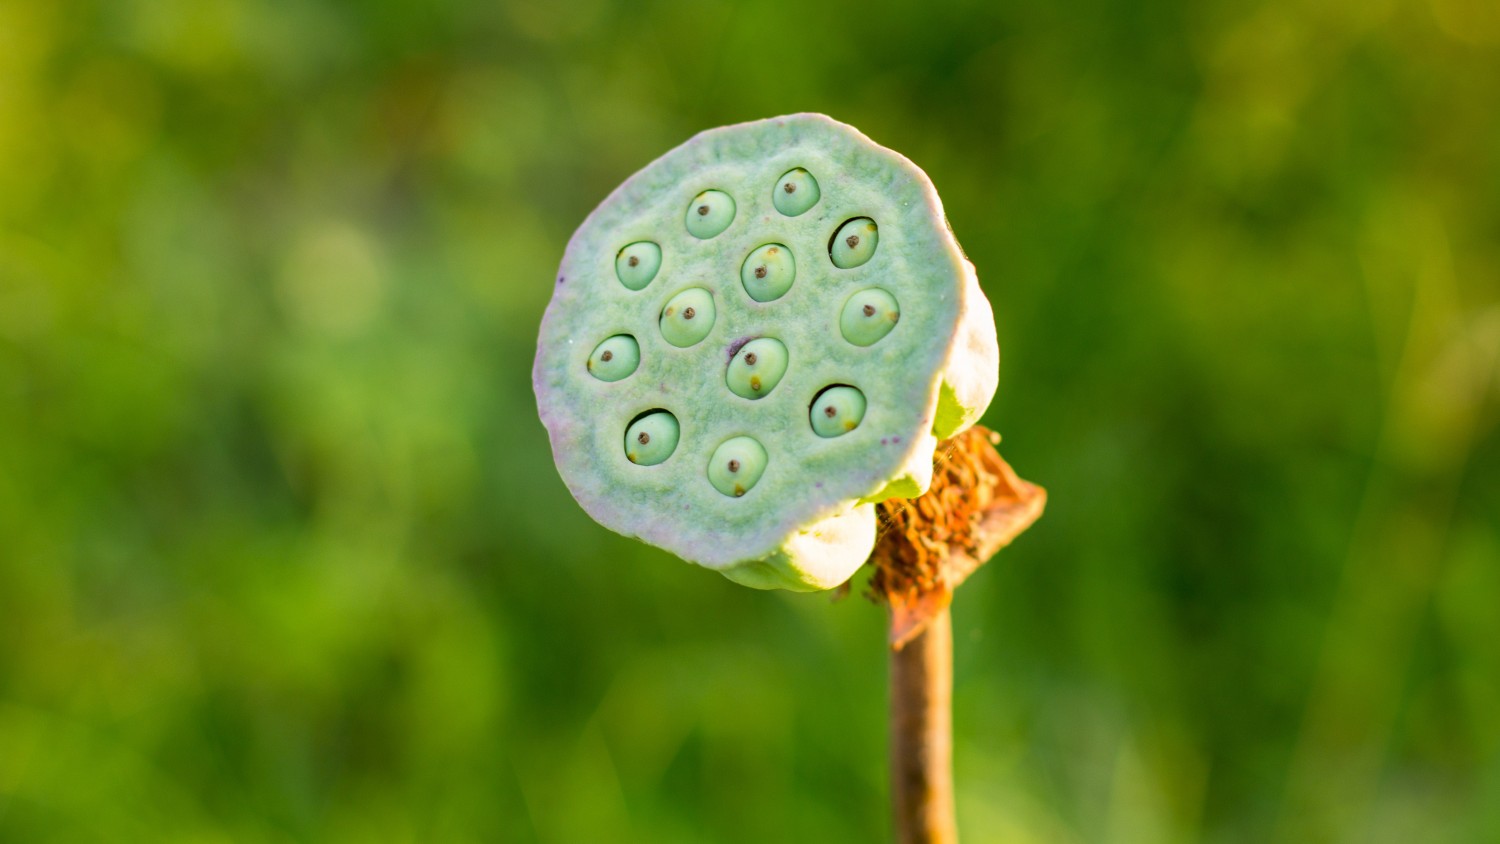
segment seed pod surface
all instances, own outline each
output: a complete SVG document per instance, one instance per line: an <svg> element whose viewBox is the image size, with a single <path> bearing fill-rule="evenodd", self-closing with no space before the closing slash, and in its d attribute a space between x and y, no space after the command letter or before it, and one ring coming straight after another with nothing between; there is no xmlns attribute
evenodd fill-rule
<svg viewBox="0 0 1500 844"><path fill-rule="evenodd" d="M628 179L587 218L568 244L542 325L532 380L559 472L575 498L600 523L757 588L822 589L840 585L868 556L875 538L874 502L921 494L930 482L935 444L975 423L995 391L998 357L991 309L946 222L939 198L925 174L907 159L822 114L800 114L709 130L664 155ZM629 459L626 433L652 411L666 411L675 422L673 450L651 465ZM622 334L636 339L639 356L629 375L610 381L601 344Z"/></svg>

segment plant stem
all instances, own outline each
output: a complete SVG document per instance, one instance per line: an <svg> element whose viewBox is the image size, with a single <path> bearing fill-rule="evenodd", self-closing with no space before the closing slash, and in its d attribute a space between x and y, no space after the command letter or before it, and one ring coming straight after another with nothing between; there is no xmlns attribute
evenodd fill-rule
<svg viewBox="0 0 1500 844"><path fill-rule="evenodd" d="M901 844L954 844L957 840L952 771L951 704L952 684L952 633L950 612L945 609L931 619L925 629L901 647L892 651L890 667L891 697L891 746L892 792L897 840Z"/></svg>

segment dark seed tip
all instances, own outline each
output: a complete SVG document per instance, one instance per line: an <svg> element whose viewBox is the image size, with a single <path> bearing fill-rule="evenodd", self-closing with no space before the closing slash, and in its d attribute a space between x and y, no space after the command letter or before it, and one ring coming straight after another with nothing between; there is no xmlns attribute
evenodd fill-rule
<svg viewBox="0 0 1500 844"><path fill-rule="evenodd" d="M755 269L754 274L756 278L764 278L767 274L766 267L762 266Z"/></svg>
<svg viewBox="0 0 1500 844"><path fill-rule="evenodd" d="M689 320L694 318L695 314L695 309L691 307L686 307L683 312L683 318Z"/></svg>
<svg viewBox="0 0 1500 844"><path fill-rule="evenodd" d="M796 192L796 185L791 182L785 183L783 188L785 193L790 194Z"/></svg>
<svg viewBox="0 0 1500 844"><path fill-rule="evenodd" d="M601 360L604 362L609 362L613 357L612 351L606 350L601 355Z"/></svg>
<svg viewBox="0 0 1500 844"><path fill-rule="evenodd" d="M824 411L826 416L831 418L836 416L837 412L836 408L831 405L826 406Z"/></svg>
<svg viewBox="0 0 1500 844"><path fill-rule="evenodd" d="M728 468L730 472L735 473L739 471L740 465L739 460L730 460L728 463Z"/></svg>
<svg viewBox="0 0 1500 844"><path fill-rule="evenodd" d="M637 438L639 443L643 445L650 443L650 437L648 433L644 431L639 433Z"/></svg>
<svg viewBox="0 0 1500 844"><path fill-rule="evenodd" d="M636 267L639 263L639 258L636 256L630 256L627 261L628 266L632 267Z"/></svg>
<svg viewBox="0 0 1500 844"><path fill-rule="evenodd" d="M862 309L865 316L872 316L875 314L876 310L873 305L866 304Z"/></svg>
<svg viewBox="0 0 1500 844"><path fill-rule="evenodd" d="M859 241L859 237L856 235L851 235L846 239L846 243L849 248L854 248L858 245Z"/></svg>
<svg viewBox="0 0 1500 844"><path fill-rule="evenodd" d="M706 216L709 212L709 206L705 205L700 205L697 209L697 211L700 216Z"/></svg>
<svg viewBox="0 0 1500 844"><path fill-rule="evenodd" d="M753 365L756 363L757 359L756 355L752 352L745 354L745 362L749 365Z"/></svg>

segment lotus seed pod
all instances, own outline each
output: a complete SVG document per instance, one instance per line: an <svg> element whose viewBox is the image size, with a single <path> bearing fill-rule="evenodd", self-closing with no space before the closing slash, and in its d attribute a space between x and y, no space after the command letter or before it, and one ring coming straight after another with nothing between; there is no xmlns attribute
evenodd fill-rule
<svg viewBox="0 0 1500 844"><path fill-rule="evenodd" d="M629 335L620 334L610 337L601 342L590 356L586 364L589 372L602 381L611 382L620 380L632 374L638 367L640 358L638 342Z"/></svg>
<svg viewBox="0 0 1500 844"><path fill-rule="evenodd" d="M874 503L889 497L915 497L930 484L935 444L976 422L994 394L999 359L990 307L949 228L934 187L915 165L851 128L821 115L801 114L703 132L630 177L586 219L567 246L541 329L532 381L560 474L575 498L600 523L756 588L823 589L841 584L867 559L875 540ZM640 360L630 376L604 381L586 366L601 338L635 337ZM747 258L772 245L785 248L795 280L770 298ZM616 259L641 242L657 245L663 259L651 281L632 291ZM882 334L860 320L885 314L888 303L900 320ZM818 415L830 397L838 398L830 437ZM760 452L719 453L744 439L757 443ZM843 318L853 301L858 319Z"/></svg>
<svg viewBox="0 0 1500 844"><path fill-rule="evenodd" d="M772 202L777 211L789 217L799 216L816 205L820 197L820 189L816 180L806 169L796 168L782 175L773 189Z"/></svg>
<svg viewBox="0 0 1500 844"><path fill-rule="evenodd" d="M660 319L661 334L671 345L683 348L692 346L702 341L710 332L716 322L716 309L712 295L704 288L690 288L675 295L664 307Z"/></svg>
<svg viewBox="0 0 1500 844"><path fill-rule="evenodd" d="M687 229L696 239L711 239L724 232L732 222L736 213L736 204L728 194L718 190L708 190L699 194L689 203L685 220Z"/></svg>
<svg viewBox="0 0 1500 844"><path fill-rule="evenodd" d="M750 252L741 268L741 279L747 294L757 302L771 302L786 294L794 280L796 270L794 259L790 250L782 244L768 244Z"/></svg>
<svg viewBox="0 0 1500 844"><path fill-rule="evenodd" d="M770 395L782 379L788 367L788 354L784 344L773 338L760 338L746 343L731 360L726 372L726 384L731 392L744 398L758 400Z"/></svg>
<svg viewBox="0 0 1500 844"><path fill-rule="evenodd" d="M647 241L640 241L628 245L622 248L616 258L616 273L621 283L630 290L637 291L646 287L657 276L661 263L661 251L658 244Z"/></svg>
<svg viewBox="0 0 1500 844"><path fill-rule="evenodd" d="M869 218L857 218L847 222L838 229L831 240L829 248L830 258L835 266L842 269L849 269L864 265L873 257L879 243L878 224Z"/></svg>
<svg viewBox="0 0 1500 844"><path fill-rule="evenodd" d="M871 288L854 293L846 303L840 317L840 329L843 336L848 342L858 346L870 346L884 337L894 328L900 317L899 305L890 293L880 288Z"/></svg>
<svg viewBox="0 0 1500 844"><path fill-rule="evenodd" d="M659 410L642 415L627 428L624 439L625 454L629 461L640 466L653 466L663 462L675 452L680 436L679 422L671 412Z"/></svg>
<svg viewBox="0 0 1500 844"><path fill-rule="evenodd" d="M764 447L754 438L747 436L738 436L727 440L716 448L709 462L707 473L710 483L722 494L733 497L741 497L754 488L766 470L768 457Z"/></svg>
<svg viewBox="0 0 1500 844"><path fill-rule="evenodd" d="M826 438L838 437L854 431L863 419L867 408L867 402L862 392L856 388L844 385L827 388L814 399L809 408L811 426L818 436Z"/></svg>

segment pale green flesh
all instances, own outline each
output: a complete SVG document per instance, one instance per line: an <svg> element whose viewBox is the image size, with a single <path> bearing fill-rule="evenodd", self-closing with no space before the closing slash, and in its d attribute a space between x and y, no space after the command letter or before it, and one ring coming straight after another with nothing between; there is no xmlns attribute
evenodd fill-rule
<svg viewBox="0 0 1500 844"><path fill-rule="evenodd" d="M722 191L710 190L699 194L689 203L685 216L685 226L694 237L701 239L710 239L722 233L732 222L736 214L737 207L732 197Z"/></svg>
<svg viewBox="0 0 1500 844"><path fill-rule="evenodd" d="M620 380L634 373L638 366L640 360L638 344L632 336L623 334L613 336L601 342L590 356L587 363L587 368L592 375L602 381L611 382Z"/></svg>
<svg viewBox="0 0 1500 844"><path fill-rule="evenodd" d="M674 453L680 438L680 427L674 415L666 411L657 411L641 417L627 428L624 439L624 452L631 463L641 466L654 466L665 461Z"/></svg>
<svg viewBox="0 0 1500 844"><path fill-rule="evenodd" d="M799 168L786 172L777 182L772 193L773 205L779 213L789 217L799 216L812 208L820 200L820 187L814 177L804 169Z"/></svg>
<svg viewBox="0 0 1500 844"><path fill-rule="evenodd" d="M707 476L711 484L722 494L733 497L741 497L754 488L766 470L768 459L765 449L757 440L748 436L738 436L725 441L714 452L707 466Z"/></svg>
<svg viewBox="0 0 1500 844"><path fill-rule="evenodd" d="M858 218L849 221L840 227L832 239L829 253L833 264L840 269L852 269L868 263L876 252L879 244L879 231L877 222L869 218Z"/></svg>
<svg viewBox="0 0 1500 844"><path fill-rule="evenodd" d="M646 287L657 276L661 263L661 251L657 243L643 241L630 244L622 248L616 258L616 274L621 283L630 290L637 291Z"/></svg>
<svg viewBox="0 0 1500 844"><path fill-rule="evenodd" d="M910 163L843 126L818 116L796 116L707 132L635 175L591 215L569 245L541 333L534 382L559 471L578 501L599 523L761 588L818 589L838 585L867 556L875 534L867 502L921 492L929 482L941 396L944 427L971 423L993 392L993 324L987 350L977 328L960 349L960 328L983 301L948 230L932 187ZM847 340L840 316L852 295L878 286L900 304L900 326L866 347ZM714 451L735 437L752 437L766 453L764 474L741 496L725 495L709 477ZM674 413L679 437L674 449L656 465L633 464L622 447L623 431L639 414L658 408ZM788 364L777 382L758 400L731 388L731 371L753 341L768 339L782 343ZM815 396L829 385L858 385L867 404L854 429L827 439L815 431L809 409ZM778 298L758 302L741 276L749 255L773 243L795 256L794 281ZM623 334L636 336L641 363L631 376L607 383L589 375L585 361L601 340ZM622 248L644 241L660 245L660 269L641 291L628 290L615 269ZM879 227L864 261L839 269L830 254L830 241L846 223L866 218ZM684 224L693 201L710 190L722 193L735 208L722 230L704 239ZM798 216L788 216L774 202L781 176L801 168L821 185L819 200ZM702 294L691 322L681 319L678 297L695 288ZM971 380L957 389L939 389L952 376ZM705 301L714 318L698 322Z"/></svg>
<svg viewBox="0 0 1500 844"><path fill-rule="evenodd" d="M788 367L788 354L784 344L773 338L761 338L749 342L737 353L726 369L726 384L732 393L747 399L758 400L771 394L783 377Z"/></svg>
<svg viewBox="0 0 1500 844"><path fill-rule="evenodd" d="M663 309L659 322L662 337L669 343L680 348L690 347L702 341L713 329L716 319L716 308L712 295L704 288L690 288L674 296Z"/></svg>
<svg viewBox="0 0 1500 844"><path fill-rule="evenodd" d="M766 244L750 253L741 268L741 280L748 295L757 302L771 302L786 294L795 279L796 269L795 259L790 250L783 244Z"/></svg>
<svg viewBox="0 0 1500 844"><path fill-rule="evenodd" d="M900 319L900 308L894 297L888 291L878 288L871 288L854 293L846 303L840 317L840 330L843 337L852 344L863 347L872 345L890 333Z"/></svg>
<svg viewBox="0 0 1500 844"><path fill-rule="evenodd" d="M826 438L839 437L855 431L863 419L867 408L866 398L859 389L849 386L833 386L819 393L812 403L809 411L811 427L818 436Z"/></svg>

